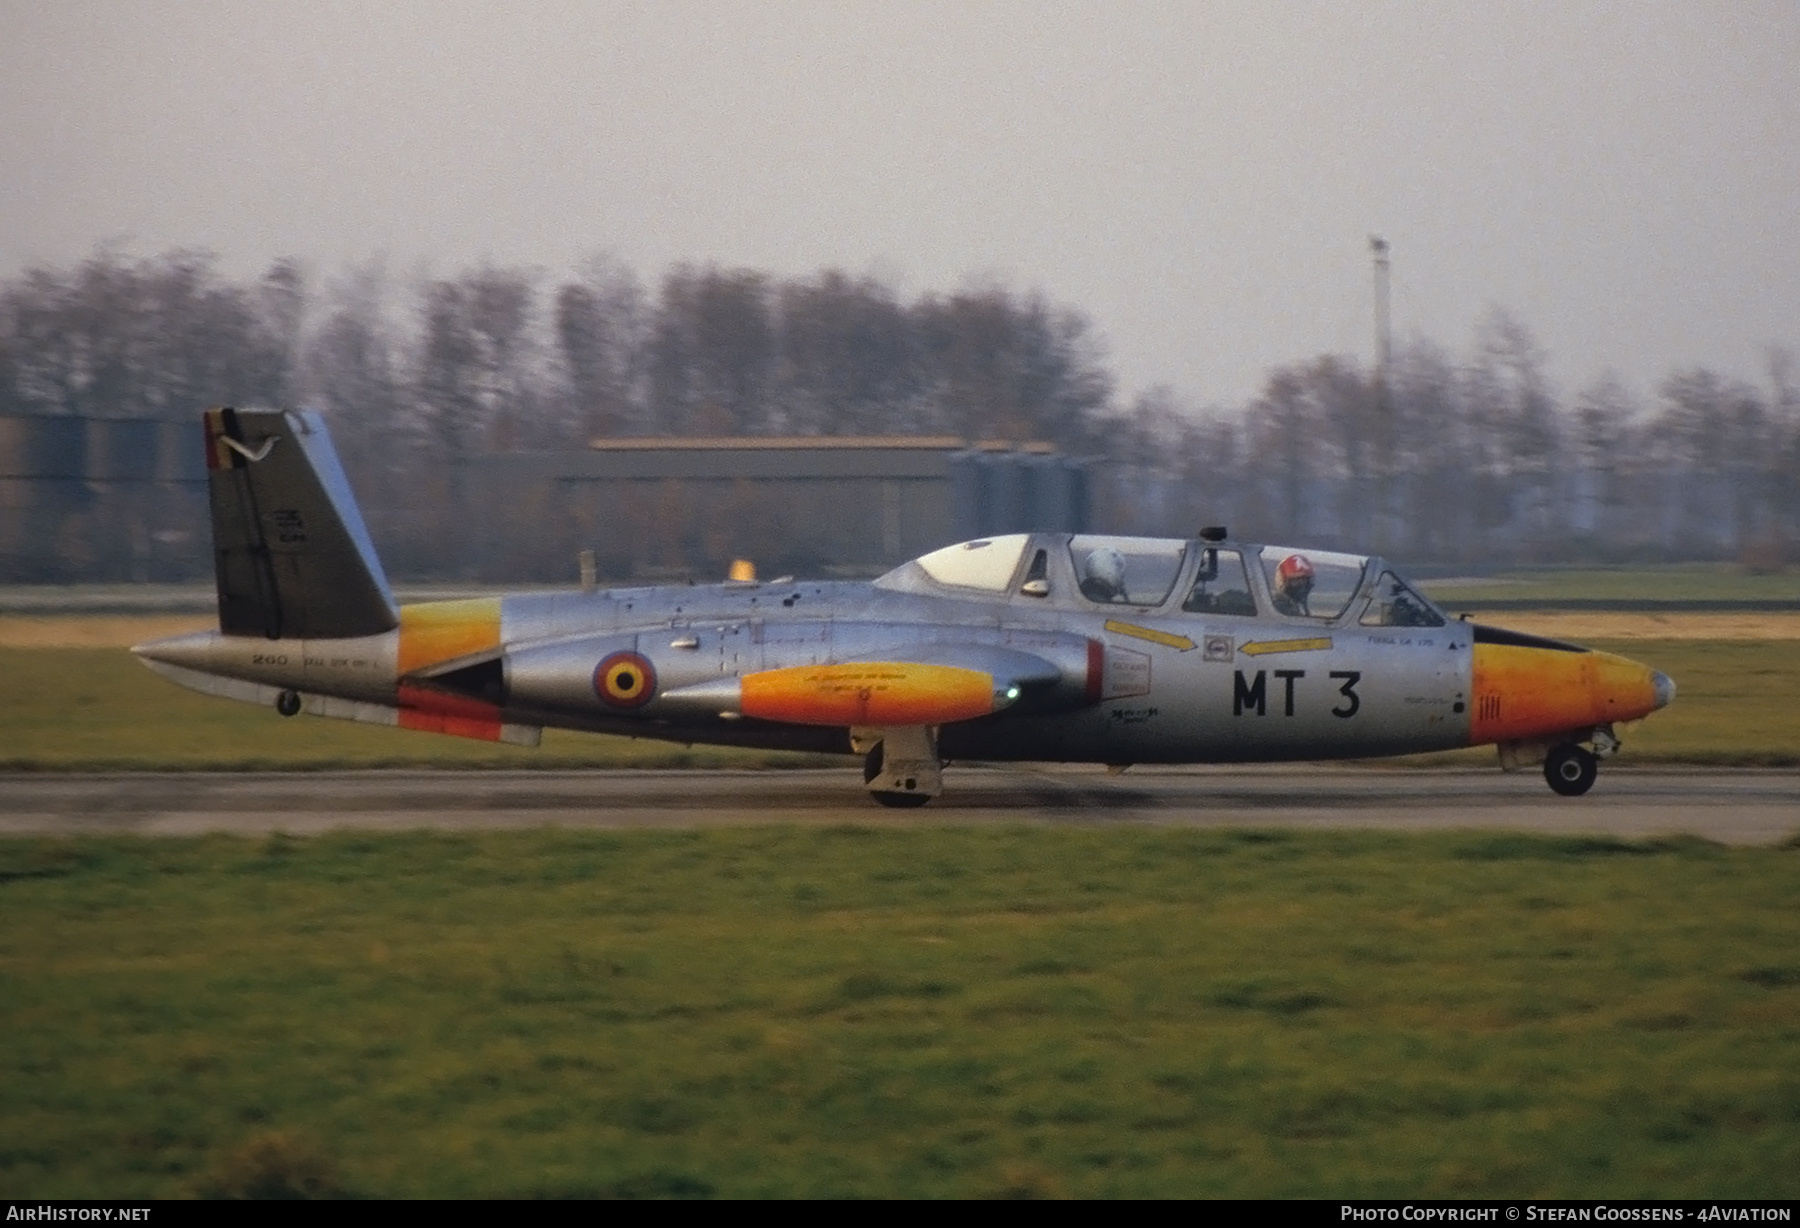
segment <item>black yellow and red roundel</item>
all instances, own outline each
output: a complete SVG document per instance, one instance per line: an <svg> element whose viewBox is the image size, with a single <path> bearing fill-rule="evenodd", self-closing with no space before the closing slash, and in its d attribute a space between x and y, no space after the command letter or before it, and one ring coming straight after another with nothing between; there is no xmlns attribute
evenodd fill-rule
<svg viewBox="0 0 1800 1228"><path fill-rule="evenodd" d="M637 652L622 651L607 655L596 668L593 677L595 690L602 701L615 708L630 709L640 707L651 699L655 692L655 672L650 662Z"/></svg>

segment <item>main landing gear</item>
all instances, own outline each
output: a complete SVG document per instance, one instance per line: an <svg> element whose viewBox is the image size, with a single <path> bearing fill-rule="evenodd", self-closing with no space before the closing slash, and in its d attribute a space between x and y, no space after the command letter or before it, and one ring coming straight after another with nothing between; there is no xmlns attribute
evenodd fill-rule
<svg viewBox="0 0 1800 1228"><path fill-rule="evenodd" d="M939 794L942 787L942 763L938 756L936 732L934 727L858 728L851 730L852 749L865 753L864 782L872 798L881 805L896 808L917 808Z"/></svg>
<svg viewBox="0 0 1800 1228"><path fill-rule="evenodd" d="M924 792L908 792L903 788L895 790L875 787L883 774L883 747L879 745L865 756L863 775L865 786L869 786L869 794L879 804L893 808L915 808L923 806L931 800L931 795ZM895 783L907 784L906 778L902 777ZM916 785L916 777L912 780Z"/></svg>

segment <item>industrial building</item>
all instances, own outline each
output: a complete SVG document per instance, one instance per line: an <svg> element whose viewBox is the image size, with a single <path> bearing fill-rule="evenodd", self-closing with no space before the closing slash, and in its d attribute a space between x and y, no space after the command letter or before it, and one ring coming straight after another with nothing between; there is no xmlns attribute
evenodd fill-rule
<svg viewBox="0 0 1800 1228"><path fill-rule="evenodd" d="M0 582L55 583L196 578L212 570L199 422L175 423L149 419L60 416L0 416Z"/></svg>
<svg viewBox="0 0 1800 1228"><path fill-rule="evenodd" d="M460 465L420 465L402 481L358 483L358 498L384 559L397 578L486 582L564 582L575 578L577 554L592 550L602 582L719 578L733 559L750 559L766 574L869 575L941 545L997 532L1090 529L1096 472L1089 461L1059 454L1051 445L935 436L825 437L603 438L585 449L475 456ZM210 533L199 422L59 416L0 416L0 583L194 581L211 575ZM367 457L345 457L354 478Z"/></svg>

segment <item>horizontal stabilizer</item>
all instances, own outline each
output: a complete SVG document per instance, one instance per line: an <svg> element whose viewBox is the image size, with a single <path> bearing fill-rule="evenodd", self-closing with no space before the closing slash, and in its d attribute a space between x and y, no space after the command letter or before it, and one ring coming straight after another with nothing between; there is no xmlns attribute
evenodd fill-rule
<svg viewBox="0 0 1800 1228"><path fill-rule="evenodd" d="M499 722L483 712L475 720L459 719L463 714L445 710L452 705L404 708L305 691L299 693L303 712L315 716L437 732L525 746L540 745L541 726ZM170 681L201 693L272 708L286 688L210 673L157 659L154 643L135 650L149 668Z"/></svg>
<svg viewBox="0 0 1800 1228"><path fill-rule="evenodd" d="M204 414L220 626L222 634L298 639L339 638L381 634L398 624L394 600L321 418L317 413L221 408Z"/></svg>

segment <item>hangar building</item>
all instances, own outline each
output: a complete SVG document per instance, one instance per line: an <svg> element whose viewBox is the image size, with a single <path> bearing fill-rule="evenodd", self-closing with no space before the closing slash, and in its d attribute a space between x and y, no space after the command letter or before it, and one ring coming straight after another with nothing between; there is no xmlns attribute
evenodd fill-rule
<svg viewBox="0 0 1800 1228"><path fill-rule="evenodd" d="M459 581L564 583L575 578L577 553L593 550L603 582L719 578L734 558L752 559L764 574L869 575L946 543L1004 531L1089 529L1094 491L1092 462L1060 455L1051 445L933 436L602 439L586 449L474 456L459 467L434 465L401 482L356 481L362 509L388 569L397 578L453 577ZM0 583L200 581L212 575L205 474L197 421L0 415ZM368 458L346 456L354 482Z"/></svg>
<svg viewBox="0 0 1800 1228"><path fill-rule="evenodd" d="M1089 463L1058 454L1050 444L970 441L954 436L601 438L584 451L485 456L470 461L470 495L503 504L510 490L512 515L495 520L489 530L513 538L521 521L559 528L561 559L591 548L605 580L715 578L733 558L751 558L766 573L870 575L938 546L987 534L1035 529L1072 531L1089 527Z"/></svg>

